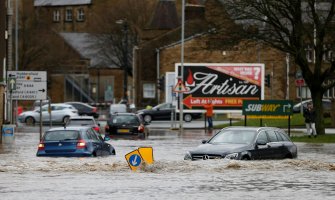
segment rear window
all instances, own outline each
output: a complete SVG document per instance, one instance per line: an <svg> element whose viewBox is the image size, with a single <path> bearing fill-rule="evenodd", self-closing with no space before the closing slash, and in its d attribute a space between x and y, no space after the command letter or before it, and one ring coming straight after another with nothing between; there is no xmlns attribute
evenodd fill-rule
<svg viewBox="0 0 335 200"><path fill-rule="evenodd" d="M139 122L139 118L138 120L137 116L131 115L126 115L128 116L122 115L115 115L117 116L112 116L111 121L110 119L109 123L116 124L122 124L126 123L127 124L138 124Z"/></svg>
<svg viewBox="0 0 335 200"><path fill-rule="evenodd" d="M78 131L71 131L65 130L62 130L58 131L54 131L46 132L44 137L44 141L53 141L70 140L78 140L80 135Z"/></svg>

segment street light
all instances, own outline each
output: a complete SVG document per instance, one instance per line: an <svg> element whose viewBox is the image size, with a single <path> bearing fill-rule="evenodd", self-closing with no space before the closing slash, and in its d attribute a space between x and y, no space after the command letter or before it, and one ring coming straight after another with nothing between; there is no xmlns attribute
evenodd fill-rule
<svg viewBox="0 0 335 200"><path fill-rule="evenodd" d="M122 54L123 60L124 79L123 82L123 99L127 100L128 103L127 87L128 87L128 50L128 31L129 29L127 20L120 19L122 20L117 20L116 23L119 24L123 26L123 30L122 30L124 34L123 33L124 40L123 38L122 48L123 56Z"/></svg>

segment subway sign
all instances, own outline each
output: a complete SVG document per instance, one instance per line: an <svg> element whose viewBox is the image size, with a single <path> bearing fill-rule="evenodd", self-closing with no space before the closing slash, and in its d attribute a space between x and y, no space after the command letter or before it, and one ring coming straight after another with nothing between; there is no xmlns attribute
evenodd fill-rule
<svg viewBox="0 0 335 200"><path fill-rule="evenodd" d="M178 62L175 67L177 77L183 77L183 84L187 90L183 94L182 104L184 110L199 112L205 111L203 105L208 103L209 100L213 104L215 113L222 113L241 112L243 101L248 100L262 100L264 96L264 64L258 63L186 63L182 66Z"/></svg>
<svg viewBox="0 0 335 200"><path fill-rule="evenodd" d="M243 105L242 114L245 115L249 116L249 115L253 116L257 115L268 116L285 116L292 115L293 103L292 101L286 100L245 100L244 102L243 100Z"/></svg>

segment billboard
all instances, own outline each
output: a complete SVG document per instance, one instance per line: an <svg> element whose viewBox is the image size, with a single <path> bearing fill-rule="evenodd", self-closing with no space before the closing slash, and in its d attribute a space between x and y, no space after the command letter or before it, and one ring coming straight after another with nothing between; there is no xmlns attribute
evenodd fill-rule
<svg viewBox="0 0 335 200"><path fill-rule="evenodd" d="M257 63L251 64L253 63L184 63L182 68L180 63L176 63L175 66L176 77L182 77L183 83L187 91L183 93L182 104L183 102L183 110L194 112L202 112L204 109L203 105L207 103L210 99L214 106L215 113L223 113L242 112L243 100L263 100L264 96L264 64ZM176 79L176 85L180 80Z"/></svg>

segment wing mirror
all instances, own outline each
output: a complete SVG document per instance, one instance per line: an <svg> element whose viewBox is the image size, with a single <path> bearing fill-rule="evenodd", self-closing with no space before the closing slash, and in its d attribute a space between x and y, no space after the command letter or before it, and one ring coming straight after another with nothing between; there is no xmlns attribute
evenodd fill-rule
<svg viewBox="0 0 335 200"><path fill-rule="evenodd" d="M202 144L206 144L207 142L207 140L202 140Z"/></svg>
<svg viewBox="0 0 335 200"><path fill-rule="evenodd" d="M104 141L108 141L112 139L110 137L105 135L104 140Z"/></svg>

